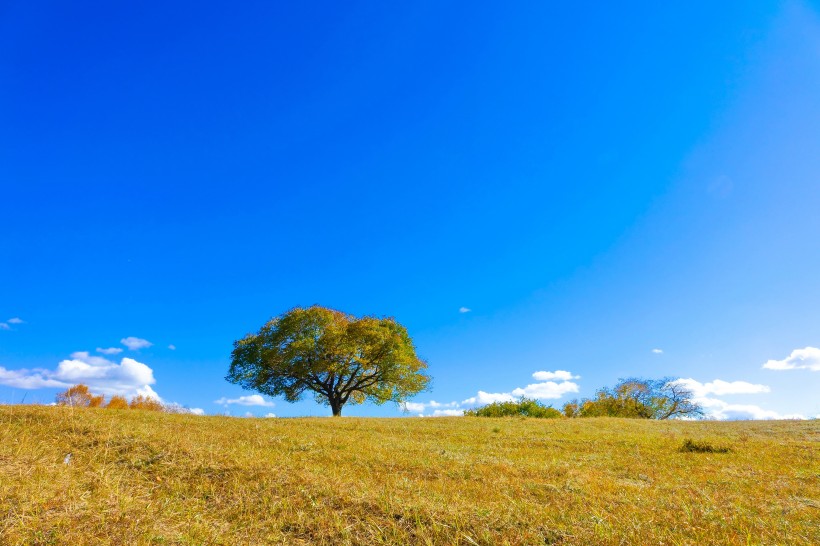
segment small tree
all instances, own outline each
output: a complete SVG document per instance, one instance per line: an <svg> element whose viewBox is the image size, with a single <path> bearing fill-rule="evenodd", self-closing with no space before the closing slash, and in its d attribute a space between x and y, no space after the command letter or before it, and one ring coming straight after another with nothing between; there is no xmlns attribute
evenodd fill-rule
<svg viewBox="0 0 820 546"><path fill-rule="evenodd" d="M116 395L111 397L106 407L108 409L129 409L129 404L125 397L118 395Z"/></svg>
<svg viewBox="0 0 820 546"><path fill-rule="evenodd" d="M575 417L579 416L579 403L576 399L572 401L568 402L563 406L562 411L565 417Z"/></svg>
<svg viewBox="0 0 820 546"><path fill-rule="evenodd" d="M416 354L414 345L406 329L392 318L357 317L320 306L295 308L269 321L257 332L235 342L227 381L272 396L284 396L289 403L297 401L310 390L318 402L329 405L334 416L340 416L345 403L357 404L369 401L379 404L390 401L401 403L426 388L430 378L422 372L428 367Z"/></svg>
<svg viewBox="0 0 820 546"><path fill-rule="evenodd" d="M65 391L56 395L56 404L77 407L100 407L104 400L104 395L93 395L89 390L89 386L82 384L78 384L69 388Z"/></svg>
<svg viewBox="0 0 820 546"><path fill-rule="evenodd" d="M655 419L686 418L701 418L704 414L702 406L693 400L695 394L685 384L668 377L653 382L654 396L651 404L653 408Z"/></svg>
<svg viewBox="0 0 820 546"><path fill-rule="evenodd" d="M163 411L164 407L161 402L153 398L139 394L133 397L129 405L130 409L134 409L152 411Z"/></svg>

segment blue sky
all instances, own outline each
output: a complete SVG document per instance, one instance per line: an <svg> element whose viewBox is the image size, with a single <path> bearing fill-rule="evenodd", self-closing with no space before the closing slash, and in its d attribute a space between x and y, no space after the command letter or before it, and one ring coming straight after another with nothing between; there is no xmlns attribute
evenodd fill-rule
<svg viewBox="0 0 820 546"><path fill-rule="evenodd" d="M820 20L816 7L804 2L698 2L680 6L646 2L602 6L437 1L398 6L382 2L214 3L10 2L0 14L0 402L51 402L63 385L79 379L109 393L155 392L160 398L209 413L307 415L330 413L310 399L296 404L256 397L224 381L233 341L293 306L318 303L355 314L392 315L408 328L434 379L432 390L415 398L409 415L453 412L481 401L528 393L556 406L628 376L684 378L718 419L820 415ZM345 407L345 415L405 416L396 406Z"/></svg>

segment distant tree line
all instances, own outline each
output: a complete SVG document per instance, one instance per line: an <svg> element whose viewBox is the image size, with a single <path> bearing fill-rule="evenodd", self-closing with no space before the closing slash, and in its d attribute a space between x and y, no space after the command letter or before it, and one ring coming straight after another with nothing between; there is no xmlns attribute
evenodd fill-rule
<svg viewBox="0 0 820 546"><path fill-rule="evenodd" d="M133 409L171 413L178 413L181 408L164 404L158 400L141 394L132 397L130 401L119 395L114 395L106 402L104 395L94 395L86 384L77 384L56 395L56 405L86 408L127 409Z"/></svg>
<svg viewBox="0 0 820 546"><path fill-rule="evenodd" d="M651 419L698 418L703 416L703 408L694 401L692 391L671 377L657 379L630 378L622 379L612 388L605 387L598 390L593 398L576 399L566 403L561 411L532 399L522 398L516 401L497 402L478 408L464 411L466 416L494 417L521 416L542 418L612 417Z"/></svg>

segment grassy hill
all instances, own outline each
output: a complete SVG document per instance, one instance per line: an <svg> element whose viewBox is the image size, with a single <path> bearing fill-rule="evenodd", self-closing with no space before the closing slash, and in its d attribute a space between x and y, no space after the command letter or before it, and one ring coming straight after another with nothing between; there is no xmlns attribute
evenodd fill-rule
<svg viewBox="0 0 820 546"><path fill-rule="evenodd" d="M249 419L165 414L128 410L106 410L0 405L0 544L17 544L761 544L820 544L820 422L668 422L610 419L487 419L483 418L391 419ZM707 452L679 451L687 439ZM726 453L708 452L709 448L729 448Z"/></svg>

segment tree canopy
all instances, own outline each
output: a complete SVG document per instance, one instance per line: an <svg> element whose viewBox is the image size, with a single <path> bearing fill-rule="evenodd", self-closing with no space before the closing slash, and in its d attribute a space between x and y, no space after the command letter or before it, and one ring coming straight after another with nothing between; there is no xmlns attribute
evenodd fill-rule
<svg viewBox="0 0 820 546"><path fill-rule="evenodd" d="M405 327L391 318L359 317L319 306L295 308L269 321L258 332L250 334L235 342L227 380L248 389L272 396L282 396L289 402L297 402L307 392L312 392L318 402L329 405L334 416L339 416L346 403L357 404L367 401L380 404L390 401L400 403L427 388L430 378L424 372L428 365L417 356L414 345Z"/></svg>

